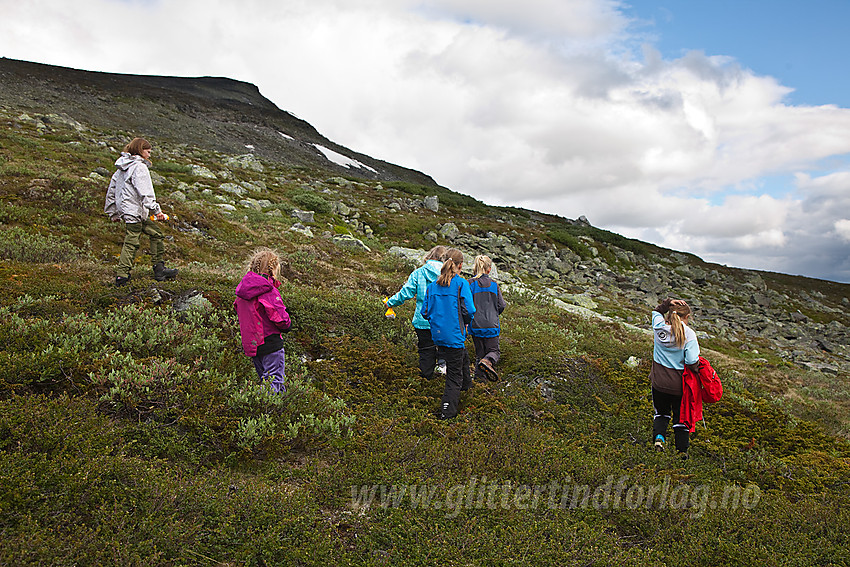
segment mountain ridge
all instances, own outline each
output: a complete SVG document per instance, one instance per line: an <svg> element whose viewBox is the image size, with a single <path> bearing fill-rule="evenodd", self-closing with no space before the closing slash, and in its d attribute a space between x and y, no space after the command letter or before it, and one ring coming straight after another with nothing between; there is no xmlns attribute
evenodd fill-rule
<svg viewBox="0 0 850 567"><path fill-rule="evenodd" d="M98 128L124 131L154 138L164 137L175 143L186 143L225 153L238 154L247 152L246 146L254 146L252 153L259 157L297 166L320 167L348 174L351 170L328 160L313 144L319 144L370 166L374 171L362 168L356 173L362 177L390 181L402 181L435 186L435 181L426 174L379 160L344 147L326 138L307 122L278 107L262 95L256 85L228 78L214 77L191 78L137 75L88 71L4 58L0 58L0 103L28 110L67 115Z"/></svg>

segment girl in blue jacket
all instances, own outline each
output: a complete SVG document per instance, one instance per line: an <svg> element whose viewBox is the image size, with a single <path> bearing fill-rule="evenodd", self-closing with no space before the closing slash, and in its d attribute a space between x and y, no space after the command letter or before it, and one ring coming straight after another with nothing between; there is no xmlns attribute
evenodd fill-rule
<svg viewBox="0 0 850 567"><path fill-rule="evenodd" d="M474 276L470 284L476 315L474 320L469 326L469 332L472 337L476 355L475 379L481 381L486 377L495 382L499 377L495 369L500 357L499 339L500 331L500 324L499 317L505 308L506 304L498 284L489 277L492 267L492 261L488 256L480 255L475 257L474 268Z"/></svg>
<svg viewBox="0 0 850 567"><path fill-rule="evenodd" d="M447 247L439 245L432 248L425 256L425 264L412 272L400 290L386 301L387 307L395 307L415 297L416 305L412 321L418 340L419 366L420 376L429 380L433 377L437 360L437 348L431 336L431 328L429 322L420 314L425 298L427 287L439 277Z"/></svg>
<svg viewBox="0 0 850 567"><path fill-rule="evenodd" d="M467 325L473 320L475 308L469 284L460 274L463 262L463 255L459 250L451 248L446 251L446 260L442 266L439 278L428 286L424 304L421 311L422 316L429 321L431 328L431 336L440 354L446 361L446 378L441 410L441 419L451 419L457 415L460 391L468 389L472 384L469 365L469 357L464 345Z"/></svg>

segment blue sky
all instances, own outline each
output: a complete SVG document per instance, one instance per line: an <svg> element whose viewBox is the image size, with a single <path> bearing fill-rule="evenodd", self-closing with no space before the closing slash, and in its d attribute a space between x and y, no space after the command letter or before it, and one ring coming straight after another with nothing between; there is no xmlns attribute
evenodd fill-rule
<svg viewBox="0 0 850 567"><path fill-rule="evenodd" d="M643 31L666 58L676 58L691 50L702 50L708 54L734 57L740 64L759 74L777 77L783 85L795 89L787 96L790 103L813 105L834 104L850 108L850 78L845 61L850 49L850 2L846 0L772 0L627 0L629 7L624 12L646 22L644 26L636 26L636 31Z"/></svg>
<svg viewBox="0 0 850 567"><path fill-rule="evenodd" d="M850 79L844 60L850 47L844 28L850 21L850 0L797 2L769 0L361 0L160 0L151 3L120 0L0 0L0 56L98 71L173 76L224 76L254 83L269 100L309 122L333 141L364 154L426 172L440 184L495 205L513 205L575 218L585 215L593 225L731 266L804 275L850 283Z"/></svg>

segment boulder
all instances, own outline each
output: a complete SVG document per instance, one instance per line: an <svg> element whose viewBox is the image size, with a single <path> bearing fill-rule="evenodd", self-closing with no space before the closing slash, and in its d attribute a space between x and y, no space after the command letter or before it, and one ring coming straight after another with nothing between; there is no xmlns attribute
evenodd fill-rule
<svg viewBox="0 0 850 567"><path fill-rule="evenodd" d="M211 170L204 166L193 164L189 166L191 170L191 174L196 177L206 178L211 179L217 179L216 175Z"/></svg>
<svg viewBox="0 0 850 567"><path fill-rule="evenodd" d="M338 214L342 216L349 216L352 210L346 204L341 201L336 201L332 203L332 214Z"/></svg>
<svg viewBox="0 0 850 567"><path fill-rule="evenodd" d="M245 188L241 186L234 183L224 183L219 186L219 189L237 196L240 197L244 196L247 192Z"/></svg>
<svg viewBox="0 0 850 567"><path fill-rule="evenodd" d="M439 233L443 238L450 240L454 240L460 235L460 231L453 222L446 223L440 228Z"/></svg>
<svg viewBox="0 0 850 567"><path fill-rule="evenodd" d="M662 294L668 288L665 284L659 280L655 274L652 274L640 279L637 284L639 290L656 295Z"/></svg>
<svg viewBox="0 0 850 567"><path fill-rule="evenodd" d="M314 235L309 227L307 227L300 223L296 223L291 226L289 230L295 232L299 233L311 238L315 236Z"/></svg>
<svg viewBox="0 0 850 567"><path fill-rule="evenodd" d="M425 208L434 212L439 212L439 201L438 196L426 196L424 199L424 206Z"/></svg>
<svg viewBox="0 0 850 567"><path fill-rule="evenodd" d="M262 208L257 200L249 198L239 200L239 204L244 207L259 211L263 210Z"/></svg>
<svg viewBox="0 0 850 567"><path fill-rule="evenodd" d="M190 290L173 301L173 308L175 312L180 313L190 310L197 310L206 311L212 308L212 303L199 292L195 290Z"/></svg>
<svg viewBox="0 0 850 567"><path fill-rule="evenodd" d="M428 252L425 250L408 248L396 246L392 246L388 251L388 254L401 257L408 261L419 265L423 264L424 255Z"/></svg>
<svg viewBox="0 0 850 567"><path fill-rule="evenodd" d="M585 294L574 294L563 296L563 299L573 304L592 310L596 309L598 305L589 295Z"/></svg>
<svg viewBox="0 0 850 567"><path fill-rule="evenodd" d="M350 235L334 235L333 240L334 244L341 247L362 250L367 252L371 252L370 248L360 240Z"/></svg>
<svg viewBox="0 0 850 567"><path fill-rule="evenodd" d="M264 172L264 167L260 161L252 154L244 154L244 155L229 157L224 160L224 164L230 167L238 167L242 169L247 169L258 172Z"/></svg>
<svg viewBox="0 0 850 567"><path fill-rule="evenodd" d="M302 223L314 223L314 211L300 210L296 209L291 212L291 216L295 217Z"/></svg>

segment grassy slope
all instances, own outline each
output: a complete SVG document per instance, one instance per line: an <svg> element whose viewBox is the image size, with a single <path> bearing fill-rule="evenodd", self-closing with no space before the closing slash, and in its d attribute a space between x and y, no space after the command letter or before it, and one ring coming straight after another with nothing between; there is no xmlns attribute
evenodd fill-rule
<svg viewBox="0 0 850 567"><path fill-rule="evenodd" d="M723 401L707 409L707 427L700 426L688 461L649 450L650 405L647 377L651 346L646 336L580 318L548 306L533 295L511 295L503 321L503 382L477 386L462 398L462 414L450 424L434 419L442 384L417 380L410 306L401 307L396 321L383 319L379 298L399 288L410 267L380 253L391 244L426 247L422 229L448 217L498 231L487 209L460 197L425 224L421 214L399 215L386 224L375 213L373 253L342 251L324 238L308 239L286 230L304 185L326 178L321 171L269 168L264 175L236 172L244 180L263 179L283 218L253 212L230 219L198 192L196 204L171 203L166 197L173 188L157 187L171 214L166 253L182 270L176 282L154 283L141 256L130 288L109 286L122 232L99 214L104 185L80 180L98 166L110 168L115 155L67 132L39 135L25 127L0 131L0 275L4 288L0 326L0 564L123 565L435 564L636 565L842 565L850 563L847 525L850 507L850 445L829 433L846 424L846 408L838 404L795 403L775 394L788 382L809 377L789 367L753 365L726 346L715 356L727 390ZM297 324L286 340L290 395L278 399L254 385L251 362L241 354L230 302L248 251L261 244L276 246L285 258L283 296ZM431 505L414 505L407 494L395 507L353 502L351 489L362 485L413 486L435 491ZM191 161L217 169L221 156L159 147L157 169L170 184L198 182L182 167ZM341 187L323 184L343 200L373 214L383 198L416 188ZM178 316L170 307L193 290L202 290L212 309ZM317 229L343 225L338 216L317 214ZM529 238L541 237L543 228L518 223L516 230ZM750 498L737 507L723 495ZM635 368L623 363L632 355L643 361Z"/></svg>

